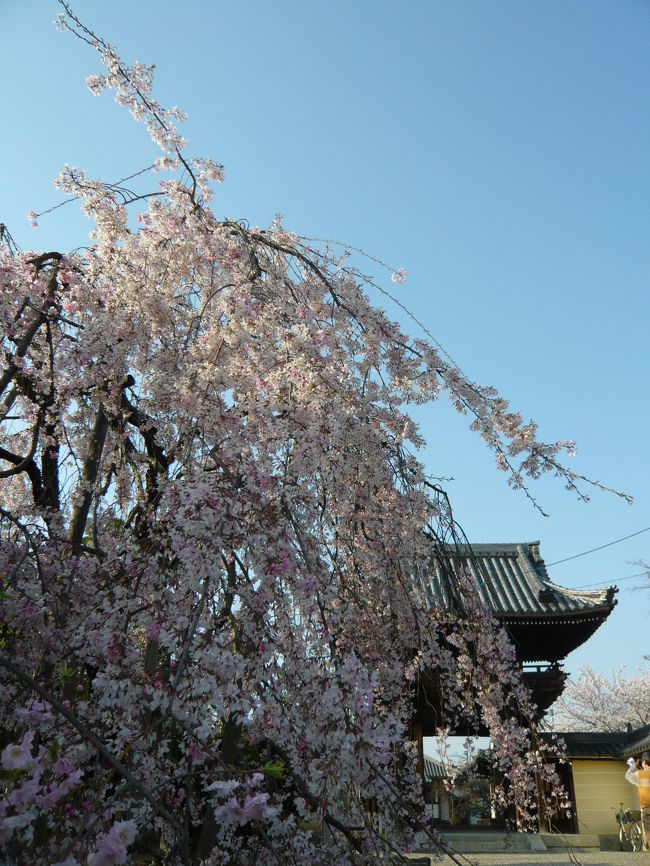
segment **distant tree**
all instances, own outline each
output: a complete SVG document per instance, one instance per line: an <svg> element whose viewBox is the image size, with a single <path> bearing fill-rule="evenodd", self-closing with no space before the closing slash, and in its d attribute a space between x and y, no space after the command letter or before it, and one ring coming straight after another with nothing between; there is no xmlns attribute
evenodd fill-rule
<svg viewBox="0 0 650 866"><path fill-rule="evenodd" d="M650 592L650 564L643 560L639 560L633 564L640 567L643 569L643 573L640 576L644 578L643 582L637 587L634 587L635 590L640 590L644 592Z"/></svg>
<svg viewBox="0 0 650 866"><path fill-rule="evenodd" d="M0 374L0 762L2 773L0 836L4 863L103 866L131 861L173 864L371 864L385 849L407 849L427 823L413 750L407 744L415 687L422 671L435 672L449 721L462 712L490 729L492 748L523 823L532 820L536 797L535 774L553 773L539 757L527 720L534 711L519 678L512 648L477 603L469 577L456 576L456 609L431 611L413 586L412 573L456 538L447 498L413 455L422 442L404 407L447 394L486 442L515 488L550 470L576 492L580 478L559 461L570 442L543 443L494 390L473 384L429 339L412 339L366 298L363 277L348 267L346 253L316 248L276 223L267 230L216 217L208 205L222 166L188 156L176 126L183 114L162 108L152 96L152 67L127 64L63 5L61 24L99 51L107 72L87 79L92 93L111 88L164 152L152 168L163 178L152 192L133 189L145 176L109 185L68 166L58 179L61 192L77 199L92 222L91 245L73 252L20 252L5 229L0 232L0 312L3 358ZM364 808L370 798L382 813L384 836L377 833ZM327 847L308 828L315 822L330 831Z"/></svg>
<svg viewBox="0 0 650 866"><path fill-rule="evenodd" d="M636 575L636 576L642 579L640 584L628 588L634 592L650 595L650 564L643 560L637 560L632 563L635 567L639 567L644 570ZM645 654L643 657L644 661L650 661L650 654ZM650 617L650 610L648 614Z"/></svg>
<svg viewBox="0 0 650 866"><path fill-rule="evenodd" d="M650 724L650 667L626 677L624 667L607 675L595 673L590 666L581 669L576 679L569 680L562 695L554 704L549 715L549 722L555 731L624 731L629 723L634 728Z"/></svg>

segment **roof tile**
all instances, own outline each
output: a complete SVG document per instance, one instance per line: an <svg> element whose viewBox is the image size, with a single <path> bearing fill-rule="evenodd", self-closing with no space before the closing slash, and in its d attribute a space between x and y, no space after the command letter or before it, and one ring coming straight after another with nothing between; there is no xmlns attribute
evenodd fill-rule
<svg viewBox="0 0 650 866"><path fill-rule="evenodd" d="M613 597L617 587L589 591L565 589L549 580L544 562L539 553L539 541L530 543L461 545L457 547L449 547L448 564L455 573L462 567L475 577L482 600L498 618L525 614L533 619L591 613L598 611L609 613L616 603ZM450 607L450 595L447 579L442 573L439 564L432 561L431 567L418 573L416 578L430 607L441 602L446 607Z"/></svg>

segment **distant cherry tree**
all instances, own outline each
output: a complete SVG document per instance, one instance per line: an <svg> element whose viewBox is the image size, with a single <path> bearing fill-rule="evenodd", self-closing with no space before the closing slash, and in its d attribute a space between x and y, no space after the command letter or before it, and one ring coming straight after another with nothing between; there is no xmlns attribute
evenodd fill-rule
<svg viewBox="0 0 650 866"><path fill-rule="evenodd" d="M562 695L553 705L549 719L554 731L623 731L630 725L635 728L650 724L650 666L627 676L624 668L611 671L609 675L595 673L588 665L580 670L577 677L569 680Z"/></svg>
<svg viewBox="0 0 650 866"><path fill-rule="evenodd" d="M553 777L539 756L529 719L535 713L520 680L513 649L480 605L468 576L448 574L454 607L430 611L411 576L456 541L456 529L446 496L414 456L422 441L405 408L447 395L484 440L516 489L550 471L581 496L578 476L559 461L572 442L544 443L495 390L471 383L430 338L413 339L367 299L364 277L349 267L347 251L315 246L276 223L266 230L216 216L210 208L213 184L224 176L217 162L190 157L177 127L183 113L163 108L152 95L152 67L127 64L63 4L60 25L99 51L106 71L87 80L93 94L110 88L163 152L149 170L161 178L153 191L133 188L150 174L111 185L67 166L57 181L62 194L77 199L92 225L89 246L71 253L20 251L3 227L0 260L0 317L2 328L0 483L0 846L9 863L103 866L116 863L217 864L371 864L382 851L407 852L420 831L442 844L427 822L410 730L415 690L424 671L437 684L444 712L441 730L462 716L489 729L495 758L522 827L533 821L537 801L536 774ZM372 799L381 817L381 833L365 807Z"/></svg>

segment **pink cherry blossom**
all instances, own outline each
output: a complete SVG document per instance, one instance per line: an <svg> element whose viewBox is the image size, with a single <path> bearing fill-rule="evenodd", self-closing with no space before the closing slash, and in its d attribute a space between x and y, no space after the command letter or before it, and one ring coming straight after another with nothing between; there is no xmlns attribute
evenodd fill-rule
<svg viewBox="0 0 650 866"><path fill-rule="evenodd" d="M34 760L32 756L32 745L35 734L35 730L31 730L25 733L21 742L9 745L5 747L0 755L0 763L5 770L10 771L28 769L34 765Z"/></svg>
<svg viewBox="0 0 650 866"><path fill-rule="evenodd" d="M273 818L279 811L277 807L272 807L268 805L269 794L265 793L259 793L252 795L248 795L245 799L242 809L242 816L247 820L258 820L264 818Z"/></svg>
<svg viewBox="0 0 650 866"><path fill-rule="evenodd" d="M230 796L235 789L239 787L240 783L236 780L218 780L209 785L206 790L209 791L213 791L216 795L221 797L226 796Z"/></svg>
<svg viewBox="0 0 650 866"><path fill-rule="evenodd" d="M98 95L105 89L106 85L105 78L100 75L92 75L87 77L86 84L90 92L94 95Z"/></svg>
<svg viewBox="0 0 650 866"><path fill-rule="evenodd" d="M108 838L121 845L127 847L134 842L137 834L137 828L135 823L130 820L116 822L111 828L108 834Z"/></svg>
<svg viewBox="0 0 650 866"><path fill-rule="evenodd" d="M15 832L29 826L36 816L35 810L29 810L17 815L0 817L0 843L6 843L11 839Z"/></svg>

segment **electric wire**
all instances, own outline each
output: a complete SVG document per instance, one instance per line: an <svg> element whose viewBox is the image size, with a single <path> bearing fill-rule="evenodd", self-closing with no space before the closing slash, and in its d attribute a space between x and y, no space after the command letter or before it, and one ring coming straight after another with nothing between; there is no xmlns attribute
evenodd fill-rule
<svg viewBox="0 0 650 866"><path fill-rule="evenodd" d="M572 588L573 589L589 588L591 587L596 588L602 586L609 586L611 582L608 581L594 583L582 584ZM631 575L620 578L615 582L618 583L629 580L633 579L650 574L650 572L646 572L644 571Z"/></svg>
<svg viewBox="0 0 650 866"><path fill-rule="evenodd" d="M646 532L650 530L650 526L620 538L599 546L551 563L546 564L547 568L572 560L617 544L621 542Z"/></svg>

